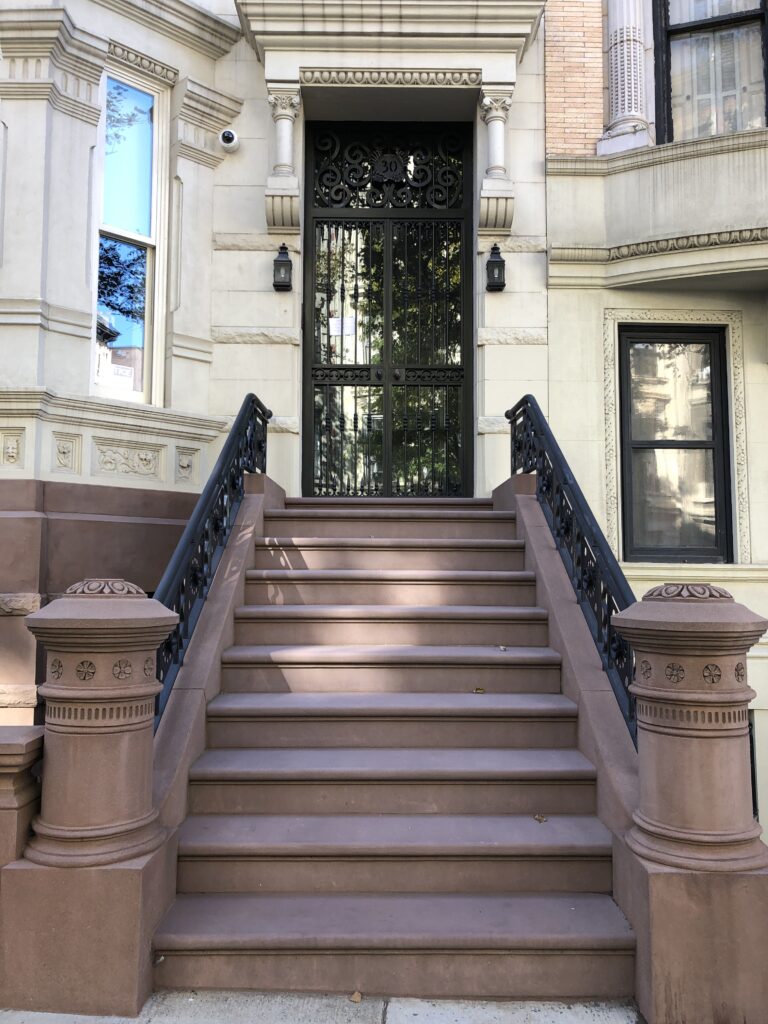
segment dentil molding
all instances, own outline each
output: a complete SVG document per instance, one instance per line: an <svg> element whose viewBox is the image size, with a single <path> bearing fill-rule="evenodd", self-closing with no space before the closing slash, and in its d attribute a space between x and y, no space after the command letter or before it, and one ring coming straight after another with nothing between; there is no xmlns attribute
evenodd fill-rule
<svg viewBox="0 0 768 1024"><path fill-rule="evenodd" d="M478 69L438 69L346 68L329 69L319 68L301 68L299 77L302 85L330 86L415 87L434 88L479 87L482 83L482 71Z"/></svg>
<svg viewBox="0 0 768 1024"><path fill-rule="evenodd" d="M742 315L740 311L727 310L677 309L641 309L605 309L604 314L603 347L604 363L605 489L607 538L614 551L619 551L619 515L620 509L619 486L620 460L618 440L619 435L618 382L617 357L619 324L660 323L688 325L701 324L726 326L728 334L730 400L733 428L732 437L735 484L734 498L736 526L735 548L739 563L749 563L751 559L748 482Z"/></svg>

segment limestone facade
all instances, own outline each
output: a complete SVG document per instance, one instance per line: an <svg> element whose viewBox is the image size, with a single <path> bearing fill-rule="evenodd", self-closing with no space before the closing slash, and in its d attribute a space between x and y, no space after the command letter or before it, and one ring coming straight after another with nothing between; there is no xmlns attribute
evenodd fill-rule
<svg viewBox="0 0 768 1024"><path fill-rule="evenodd" d="M548 0L453 0L322 5L242 0L69 0L54 8L20 0L0 12L0 483L36 481L153 492L201 490L244 394L253 389L274 411L269 440L269 473L292 495L301 490L304 135L309 120L459 120L472 122L474 143L474 493L486 496L508 474L509 442L504 411L526 392L537 397L612 544L623 553L618 334L620 324L711 325L726 330L733 564L626 563L626 572L637 592L678 577L713 579L760 613L768 610L768 443L765 430L768 393L768 132L763 128L656 146L653 0ZM154 97L153 207L156 227L146 349L150 363L144 394L132 399L94 384L98 243L104 162L105 81L108 76ZM768 793L768 647L763 642L750 657L761 786ZM45 604L47 587L2 581L0 617L13 615L19 596ZM294 263L294 290L280 293L272 288L272 261L284 241ZM506 262L506 290L485 292L485 259L496 242ZM234 131L240 146L222 148L220 132ZM4 497L3 515L29 513Z"/></svg>

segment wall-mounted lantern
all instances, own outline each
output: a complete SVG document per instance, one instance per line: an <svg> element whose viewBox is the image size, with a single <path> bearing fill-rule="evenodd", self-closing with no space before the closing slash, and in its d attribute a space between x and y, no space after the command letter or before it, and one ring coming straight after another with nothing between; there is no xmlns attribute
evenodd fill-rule
<svg viewBox="0 0 768 1024"><path fill-rule="evenodd" d="M290 291L292 288L292 273L293 267L291 259L289 255L287 245L283 242L279 248L277 256L274 261L274 275L273 286L276 291Z"/></svg>
<svg viewBox="0 0 768 1024"><path fill-rule="evenodd" d="M505 261L501 254L499 246L495 243L491 249L490 254L486 263L487 279L486 291L502 291L505 287Z"/></svg>

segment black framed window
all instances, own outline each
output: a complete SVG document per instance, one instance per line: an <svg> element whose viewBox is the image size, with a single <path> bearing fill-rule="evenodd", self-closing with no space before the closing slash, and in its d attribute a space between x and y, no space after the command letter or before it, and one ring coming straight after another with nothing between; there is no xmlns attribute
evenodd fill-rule
<svg viewBox="0 0 768 1024"><path fill-rule="evenodd" d="M732 560L732 552L725 332L723 328L648 328L626 325L619 330L621 406L624 551L625 560L703 562Z"/></svg>
<svg viewBox="0 0 768 1024"><path fill-rule="evenodd" d="M667 142L698 138L765 127L768 65L768 0L655 0L657 141Z"/></svg>

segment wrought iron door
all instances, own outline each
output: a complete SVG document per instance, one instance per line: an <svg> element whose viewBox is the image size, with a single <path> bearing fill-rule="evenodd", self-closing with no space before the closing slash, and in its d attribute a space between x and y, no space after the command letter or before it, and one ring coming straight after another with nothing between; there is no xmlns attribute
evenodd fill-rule
<svg viewBox="0 0 768 1024"><path fill-rule="evenodd" d="M304 343L304 407L303 490L309 496L454 496L472 493L471 208L471 147L467 125L351 124L310 124L308 128Z"/></svg>

